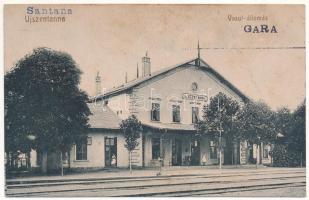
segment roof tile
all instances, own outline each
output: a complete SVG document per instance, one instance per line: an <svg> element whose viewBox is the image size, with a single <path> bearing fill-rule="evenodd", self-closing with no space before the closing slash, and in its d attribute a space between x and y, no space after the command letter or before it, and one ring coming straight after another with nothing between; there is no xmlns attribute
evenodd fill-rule
<svg viewBox="0 0 309 200"><path fill-rule="evenodd" d="M89 120L90 128L96 128L115 129L119 129L119 125L121 121L121 119L107 106L94 103L89 103L88 106L92 114L92 115L89 116Z"/></svg>

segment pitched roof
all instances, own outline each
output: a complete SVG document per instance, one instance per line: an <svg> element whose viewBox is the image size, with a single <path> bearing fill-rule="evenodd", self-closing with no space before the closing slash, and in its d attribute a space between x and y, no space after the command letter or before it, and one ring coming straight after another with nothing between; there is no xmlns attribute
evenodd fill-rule
<svg viewBox="0 0 309 200"><path fill-rule="evenodd" d="M119 94L124 92L132 88L150 80L161 75L163 75L177 68L182 66L191 65L200 66L204 70L212 74L223 84L227 86L238 95L245 101L249 101L250 99L240 91L204 61L201 59L192 59L183 63L166 68L153 73L149 76L139 78L134 80L115 88L108 90L105 94L94 97L88 105L92 113L89 117L90 128L111 129L118 130L121 119L106 105L103 106L95 103L95 101ZM145 123L144 121L143 125L147 127L159 129L174 130L183 130L190 131L195 130L193 124L178 124L156 123L151 123L153 122ZM199 65L197 63L200 61Z"/></svg>
<svg viewBox="0 0 309 200"><path fill-rule="evenodd" d="M199 65L202 69L207 71L214 75L221 83L227 86L238 95L245 101L248 101L249 99L246 95L239 90L231 83L222 76L216 71L207 64L204 60L197 58L196 59L192 59L188 61L169 67L155 72L148 76L139 78L129 82L113 88L109 90L105 93L101 95L99 95L91 99L93 100L90 101L94 101L110 97L124 92L132 88L150 80L161 75L163 75L179 67L181 67L187 65L193 65L197 66L197 63L200 61Z"/></svg>
<svg viewBox="0 0 309 200"><path fill-rule="evenodd" d="M119 129L119 124L121 121L121 119L107 106L94 103L90 103L92 104L88 104L88 106L92 114L92 115L89 116L89 120L90 128L94 128L113 129Z"/></svg>

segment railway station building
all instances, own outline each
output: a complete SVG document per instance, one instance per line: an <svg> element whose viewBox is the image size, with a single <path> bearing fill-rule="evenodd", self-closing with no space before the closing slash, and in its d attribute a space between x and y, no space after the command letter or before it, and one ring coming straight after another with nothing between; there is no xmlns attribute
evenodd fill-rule
<svg viewBox="0 0 309 200"><path fill-rule="evenodd" d="M97 94L88 104L92 113L89 117L90 127L87 138L84 142L74 145L65 163L70 163L70 168L92 168L121 167L125 168L129 166L129 153L125 147L125 139L119 125L122 120L127 119L130 115L134 115L142 122L143 132L138 140L139 144L132 153L132 165L138 167L156 167L162 162L163 167L175 166L219 165L219 153L218 142L210 135L198 139L194 138L195 129L193 124L202 118L202 109L209 101L211 97L221 92L242 104L249 100L246 96L199 57L152 73L150 59L147 54L142 59L142 74L137 76L135 80L130 81L106 91L100 94L101 76L97 74L96 81ZM237 164L252 164L256 161L260 164L268 164L272 162L269 153L271 146L262 144L260 150L257 146L245 141L235 143L222 138L223 150L221 155L222 163L226 165ZM53 162L54 167L59 166L59 162Z"/></svg>
<svg viewBox="0 0 309 200"><path fill-rule="evenodd" d="M138 140L139 144L132 154L132 164L141 167L151 167L158 166L160 161L165 166L215 165L219 163L219 157L218 142L210 135L197 140L193 137L195 132L194 123L202 117L202 110L211 97L221 92L243 104L248 99L246 96L199 57L165 69L152 73L150 59L147 55L142 58L142 74L134 80L100 94L93 98L89 105L92 114L89 121L91 127L89 131L87 140L83 143L74 145L71 152L71 167L93 168L112 167L129 167L129 154L124 145L126 140L119 128L120 122L133 114L142 122L143 132ZM237 144L222 138L223 144L222 158L223 164L249 164L256 160L263 163L271 163L271 158L269 154L270 146L261 144L261 149L245 141L241 141ZM98 73L96 78L97 90L100 90L101 78Z"/></svg>

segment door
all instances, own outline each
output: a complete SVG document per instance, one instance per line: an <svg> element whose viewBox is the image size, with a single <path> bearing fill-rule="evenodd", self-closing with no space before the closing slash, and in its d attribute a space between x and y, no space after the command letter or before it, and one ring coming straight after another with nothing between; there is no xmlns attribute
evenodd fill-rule
<svg viewBox="0 0 309 200"><path fill-rule="evenodd" d="M200 144L199 140L195 139L192 139L191 142L191 165L200 165Z"/></svg>
<svg viewBox="0 0 309 200"><path fill-rule="evenodd" d="M229 140L227 140L226 143L226 145L224 149L224 159L223 164L228 165L234 164L233 163L233 157L235 156L234 153L233 143Z"/></svg>
<svg viewBox="0 0 309 200"><path fill-rule="evenodd" d="M117 137L111 138L105 137L105 166L108 167L116 167L117 165Z"/></svg>
<svg viewBox="0 0 309 200"><path fill-rule="evenodd" d="M248 145L249 156L248 157L248 163L251 164L255 164L256 162L255 157L254 159L253 145L254 144L250 143Z"/></svg>
<svg viewBox="0 0 309 200"><path fill-rule="evenodd" d="M172 165L174 166L178 166L182 165L182 141L178 139L174 139L173 141L172 139Z"/></svg>

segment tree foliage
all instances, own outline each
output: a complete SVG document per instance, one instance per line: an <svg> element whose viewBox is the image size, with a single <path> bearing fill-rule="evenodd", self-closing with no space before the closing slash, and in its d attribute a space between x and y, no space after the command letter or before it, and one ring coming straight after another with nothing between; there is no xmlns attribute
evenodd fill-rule
<svg viewBox="0 0 309 200"><path fill-rule="evenodd" d="M276 137L277 132L276 131L276 127L274 122L275 118L275 114L268 105L262 102L251 102L246 103L242 108L237 118L238 128L239 131L242 136L242 138L252 143L257 144L261 142L268 143L273 142Z"/></svg>
<svg viewBox="0 0 309 200"><path fill-rule="evenodd" d="M249 101L243 104L219 92L217 95L211 98L209 104L203 108L203 119L195 125L197 131L197 135L201 135L206 134L215 136L217 139L220 134L226 139L227 146L231 147L232 141L238 142L241 140L245 140L251 143L259 145L263 142L266 143L270 143L274 141L276 137L276 128L274 120L275 118L275 114L265 103Z"/></svg>
<svg viewBox="0 0 309 200"><path fill-rule="evenodd" d="M203 110L203 120L202 120L195 124L197 136L206 135L213 135L218 137L219 133L229 141L235 140L245 140L251 143L259 145L263 142L265 144L274 144L274 148L271 152L275 166L297 166L301 163L305 164L306 151L306 147L305 143L306 139L305 134L305 100L293 113L286 107L281 108L275 112L266 104L262 102L258 102L250 101L240 105L234 100L221 93L220 93L210 99L209 105L205 106ZM278 135L283 135L284 139L282 140L278 139Z"/></svg>
<svg viewBox="0 0 309 200"><path fill-rule="evenodd" d="M127 148L129 152L130 151L134 150L139 144L137 140L139 137L140 139L140 134L142 133L143 129L141 123L136 117L135 115L131 115L130 117L125 120L122 120L121 124L120 122L120 128L124 134L125 140L125 148Z"/></svg>
<svg viewBox="0 0 309 200"><path fill-rule="evenodd" d="M68 150L75 141L78 140L78 136L85 134L88 127L88 117L90 111L86 103L88 99L87 94L79 89L79 85L81 72L75 62L69 54L45 48L37 48L30 54L18 61L14 68L5 75L5 145L6 151L15 151L19 150L26 152L32 148L41 151ZM29 136L36 136L34 141L29 140Z"/></svg>
<svg viewBox="0 0 309 200"><path fill-rule="evenodd" d="M288 139L288 149L299 152L302 152L304 155L306 151L306 132L305 128L306 120L306 110L305 101L301 103L293 113L291 119L292 117L292 123L290 131L286 134L286 136Z"/></svg>
<svg viewBox="0 0 309 200"><path fill-rule="evenodd" d="M288 152L286 146L287 145L280 144L276 144L273 149L270 153L270 154L273 158L273 166L278 167L288 167L289 165L289 159Z"/></svg>
<svg viewBox="0 0 309 200"><path fill-rule="evenodd" d="M239 103L231 98L222 93L218 93L217 95L211 98L208 105L204 106L203 111L203 120L199 121L195 126L197 130L197 134L200 135L209 134L218 137L219 131L220 129L222 132L222 136L228 138L235 139L239 137L235 121L237 116L240 109Z"/></svg>
<svg viewBox="0 0 309 200"><path fill-rule="evenodd" d="M273 158L273 162L274 166L283 167L293 167L303 165L303 167L306 163L306 146L305 123L305 100L297 108L293 113L288 108L283 108L279 109L276 113L276 125L278 133L280 133L281 137L278 137L275 142L274 149L270 152Z"/></svg>
<svg viewBox="0 0 309 200"><path fill-rule="evenodd" d="M129 116L126 120L122 120L121 124L120 122L120 128L122 131L124 135L125 139L125 148L127 148L129 152L129 161L130 173L132 173L132 158L131 154L134 149L139 145L138 141L137 141L141 134L143 130L141 122L139 121L135 115L134 115Z"/></svg>

